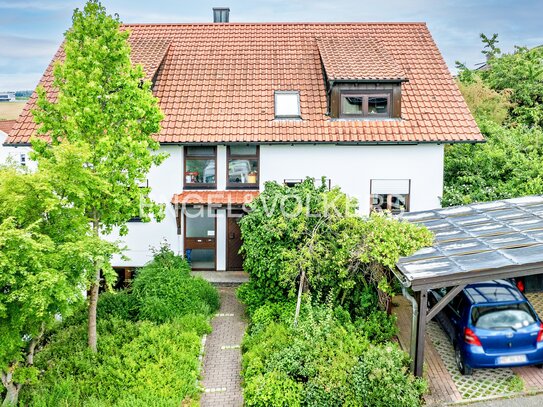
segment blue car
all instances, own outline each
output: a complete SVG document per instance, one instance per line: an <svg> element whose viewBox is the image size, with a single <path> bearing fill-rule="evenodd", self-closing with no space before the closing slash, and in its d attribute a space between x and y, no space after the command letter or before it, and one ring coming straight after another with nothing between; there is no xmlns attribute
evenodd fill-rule
<svg viewBox="0 0 543 407"><path fill-rule="evenodd" d="M490 368L534 365L543 366L543 325L529 302L513 283L505 280L496 280L466 286L462 292L455 297L435 317L449 337L454 347L456 364L462 375L471 375L473 368ZM434 305L447 293L448 288L430 290L428 299L430 308Z"/></svg>

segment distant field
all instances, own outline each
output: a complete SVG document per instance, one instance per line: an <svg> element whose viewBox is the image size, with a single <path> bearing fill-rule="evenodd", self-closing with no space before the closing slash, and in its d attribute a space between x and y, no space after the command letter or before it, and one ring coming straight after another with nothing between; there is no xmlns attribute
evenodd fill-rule
<svg viewBox="0 0 543 407"><path fill-rule="evenodd" d="M4 102L0 103L0 120L12 120L17 118L23 109L25 105L26 101L18 101L16 102Z"/></svg>

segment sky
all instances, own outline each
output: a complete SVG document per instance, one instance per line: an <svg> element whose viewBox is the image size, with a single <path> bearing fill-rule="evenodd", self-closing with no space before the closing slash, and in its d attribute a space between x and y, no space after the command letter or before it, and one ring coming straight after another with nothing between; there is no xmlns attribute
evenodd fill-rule
<svg viewBox="0 0 543 407"><path fill-rule="evenodd" d="M201 0L197 1L177 0L102 0L109 14L117 13L124 23L212 22L212 7L225 6L231 9L230 22L308 22L421 21L426 22L452 73L458 59L470 67L484 61L479 34L499 33L501 50L511 52L516 44L531 47L543 44L543 0L321 0ZM84 0L0 0L0 91L33 89L36 85L62 40L64 33L70 26L73 9L84 6Z"/></svg>

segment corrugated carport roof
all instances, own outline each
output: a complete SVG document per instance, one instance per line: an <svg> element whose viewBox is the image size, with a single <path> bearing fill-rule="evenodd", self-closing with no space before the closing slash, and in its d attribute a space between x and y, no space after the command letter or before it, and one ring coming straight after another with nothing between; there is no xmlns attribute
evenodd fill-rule
<svg viewBox="0 0 543 407"><path fill-rule="evenodd" d="M527 197L432 210L428 211L402 214L401 218L410 222L424 225L435 234L435 243L433 247L421 249L412 256L401 258L397 264L397 275L403 285L416 291L447 286L454 286L474 282L541 273L543 272L543 195Z"/></svg>

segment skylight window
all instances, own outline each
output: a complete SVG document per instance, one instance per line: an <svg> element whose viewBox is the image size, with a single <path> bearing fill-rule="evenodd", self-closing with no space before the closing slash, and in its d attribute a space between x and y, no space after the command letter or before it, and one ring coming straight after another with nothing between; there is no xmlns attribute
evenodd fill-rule
<svg viewBox="0 0 543 407"><path fill-rule="evenodd" d="M300 105L300 96L298 91L275 91L275 118L301 118Z"/></svg>

